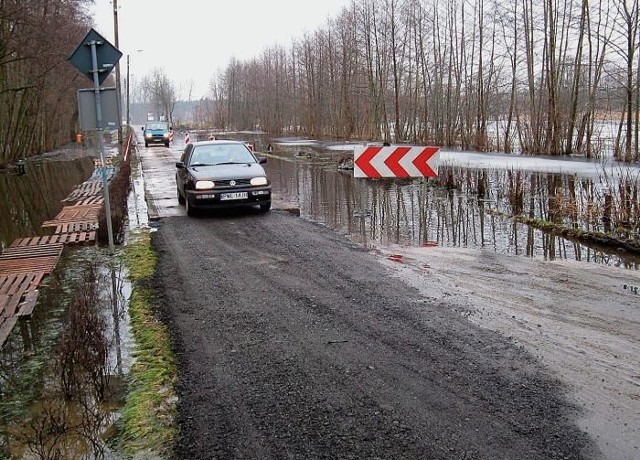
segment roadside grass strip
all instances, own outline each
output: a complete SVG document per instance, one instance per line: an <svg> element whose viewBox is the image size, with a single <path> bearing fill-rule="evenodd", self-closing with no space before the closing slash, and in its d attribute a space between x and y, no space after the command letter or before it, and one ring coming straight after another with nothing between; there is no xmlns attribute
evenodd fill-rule
<svg viewBox="0 0 640 460"><path fill-rule="evenodd" d="M176 438L176 398L174 388L176 381L176 366L167 329L155 315L152 291L146 284L153 275L157 260L150 244L150 236L148 232L140 232L132 235L131 240L124 250L124 258L132 285L132 292L129 304L129 311L133 336L135 340L134 351L135 362L131 368L129 387L122 415L122 426L120 434L121 448L126 452L138 456L164 458L170 458Z"/></svg>

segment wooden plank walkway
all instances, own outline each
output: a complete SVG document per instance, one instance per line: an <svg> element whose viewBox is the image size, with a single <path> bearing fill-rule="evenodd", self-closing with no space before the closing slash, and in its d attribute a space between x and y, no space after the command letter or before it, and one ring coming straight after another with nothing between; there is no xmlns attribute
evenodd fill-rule
<svg viewBox="0 0 640 460"><path fill-rule="evenodd" d="M53 271L62 253L64 246L61 242L52 244L30 245L26 246L20 245L13 245L5 249L0 256L0 348L3 345L17 322L18 317L31 315L36 304L38 296L38 288L43 278Z"/></svg>
<svg viewBox="0 0 640 460"><path fill-rule="evenodd" d="M75 203L62 209L54 219L43 222L41 228L55 228L53 235L18 238L0 254L0 349L4 344L21 316L30 316L35 308L38 297L38 288L43 278L52 272L57 264L66 244L95 244L98 224L98 215L104 204L102 175L106 174L109 180L114 172L113 168L97 167L90 179L77 187L62 201Z"/></svg>
<svg viewBox="0 0 640 460"><path fill-rule="evenodd" d="M100 165L100 160L93 160L96 168L89 179L76 187L66 198L61 201L66 202L77 202L77 201L92 197L100 197L103 193L103 184L102 175L105 174L108 182L114 174L114 168L110 166L103 168Z"/></svg>
<svg viewBox="0 0 640 460"><path fill-rule="evenodd" d="M15 240L11 245L31 246L40 245L44 245L52 243L60 243L72 245L95 243L96 239L96 231L90 231L66 232L57 232L53 235L48 236L20 238Z"/></svg>
<svg viewBox="0 0 640 460"><path fill-rule="evenodd" d="M31 315L37 302L38 294L38 286L46 272L32 272L27 273L8 275L0 275L0 347L2 347L12 330L20 316L27 316Z"/></svg>
<svg viewBox="0 0 640 460"><path fill-rule="evenodd" d="M108 165L113 165L113 157L109 156L106 156L105 159L105 164ZM101 160L99 159L94 159L94 165L96 168L101 167Z"/></svg>
<svg viewBox="0 0 640 460"><path fill-rule="evenodd" d="M36 272L51 273L55 267L62 253L64 246L62 243L52 243L48 244L23 246L19 245L13 245L7 248L0 256L0 276Z"/></svg>
<svg viewBox="0 0 640 460"><path fill-rule="evenodd" d="M104 202L104 197L102 196L91 196L82 199L74 204L76 205L80 205L84 206L93 205L97 205L101 206Z"/></svg>
<svg viewBox="0 0 640 460"><path fill-rule="evenodd" d="M43 272L37 274L33 273L4 276L0 277L0 296L4 299L3 307L0 316L6 318L16 316L18 307L23 300L23 296L28 292L35 292L36 288L42 277Z"/></svg>
<svg viewBox="0 0 640 460"><path fill-rule="evenodd" d="M98 214L103 204L91 204L89 205L83 205L65 206L53 220L45 221L42 225L42 227L56 227L63 224L96 223L98 219Z"/></svg>

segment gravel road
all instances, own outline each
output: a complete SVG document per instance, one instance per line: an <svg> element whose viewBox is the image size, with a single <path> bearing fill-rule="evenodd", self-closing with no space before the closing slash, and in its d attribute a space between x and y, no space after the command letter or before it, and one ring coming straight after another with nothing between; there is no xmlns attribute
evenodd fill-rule
<svg viewBox="0 0 640 460"><path fill-rule="evenodd" d="M174 341L179 371L178 398L180 436L174 457L185 459L602 459L596 443L576 426L581 411L569 401L567 388L520 345L469 320L471 311L447 300L447 295L429 297L378 260L380 256L363 249L330 229L277 210L263 215L257 212L220 213L196 218L174 217L160 220L152 241L160 257L154 284Z"/></svg>

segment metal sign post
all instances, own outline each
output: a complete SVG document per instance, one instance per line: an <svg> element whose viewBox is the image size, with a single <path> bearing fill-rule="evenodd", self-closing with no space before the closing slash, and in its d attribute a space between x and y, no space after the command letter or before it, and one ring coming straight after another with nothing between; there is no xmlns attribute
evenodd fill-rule
<svg viewBox="0 0 640 460"><path fill-rule="evenodd" d="M96 129L98 133L98 141L102 170L106 222L108 231L109 245L109 250L112 255L114 251L113 232L112 226L109 193L103 142L103 116L100 84L104 81L123 54L93 29L91 29L69 59L71 64L93 81L95 96L96 120ZM122 119L118 113L118 127Z"/></svg>
<svg viewBox="0 0 640 460"><path fill-rule="evenodd" d="M107 225L109 245L109 250L112 255L114 251L113 231L112 226L110 205L109 192L104 152L102 114L100 86L98 75L98 65L96 48L97 42L92 41L88 43L91 47L91 51L93 70L93 76L95 96L96 114L98 137L98 143L102 169L102 178L104 195L105 211L105 216Z"/></svg>

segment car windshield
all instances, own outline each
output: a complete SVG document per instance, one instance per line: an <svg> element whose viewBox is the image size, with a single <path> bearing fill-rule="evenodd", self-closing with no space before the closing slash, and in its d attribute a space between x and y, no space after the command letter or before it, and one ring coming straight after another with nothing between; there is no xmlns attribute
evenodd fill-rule
<svg viewBox="0 0 640 460"><path fill-rule="evenodd" d="M147 129L156 130L166 130L168 126L166 123L147 123Z"/></svg>
<svg viewBox="0 0 640 460"><path fill-rule="evenodd" d="M256 162L254 157L248 149L243 144L220 144L218 145L205 145L194 147L194 149L189 163L191 166L200 165L241 164L252 163Z"/></svg>

